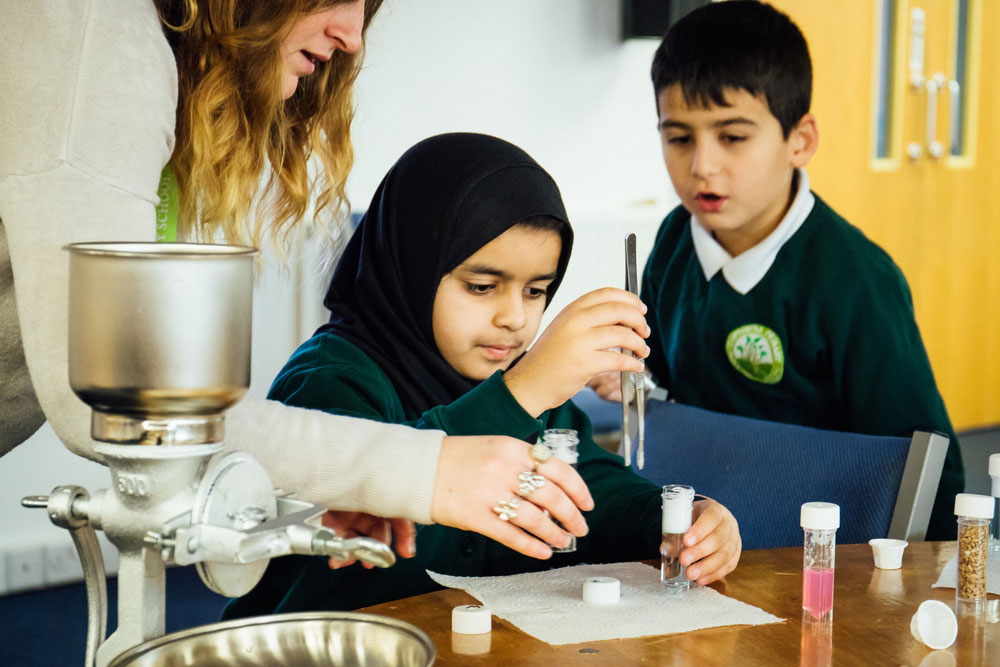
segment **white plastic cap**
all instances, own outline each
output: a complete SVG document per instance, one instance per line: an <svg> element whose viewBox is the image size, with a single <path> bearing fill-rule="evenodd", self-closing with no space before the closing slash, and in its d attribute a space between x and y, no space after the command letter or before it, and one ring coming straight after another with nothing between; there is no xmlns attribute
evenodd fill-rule
<svg viewBox="0 0 1000 667"><path fill-rule="evenodd" d="M840 528L840 509L837 504L822 502L808 502L801 505L800 524L802 528L817 530L827 530Z"/></svg>
<svg viewBox="0 0 1000 667"><path fill-rule="evenodd" d="M954 613L948 605L938 600L927 600L920 605L911 620L910 628L912 636L933 650L941 650L950 647L954 642L957 636L958 624Z"/></svg>
<svg viewBox="0 0 1000 667"><path fill-rule="evenodd" d="M481 634L491 632L491 611L486 607L479 605L462 605L452 609L452 632L462 634Z"/></svg>
<svg viewBox="0 0 1000 667"><path fill-rule="evenodd" d="M694 491L693 487L675 484L662 487L662 511L661 526L663 534L683 534L691 527L692 519Z"/></svg>
<svg viewBox="0 0 1000 667"><path fill-rule="evenodd" d="M582 595L585 602L596 604L610 604L617 603L620 599L620 582L617 578L609 577L599 577L595 576L586 578L583 583L583 590Z"/></svg>
<svg viewBox="0 0 1000 667"><path fill-rule="evenodd" d="M976 494L960 493L955 496L955 507L954 512L956 516L961 516L982 519L992 519L994 514L994 499L990 496Z"/></svg>

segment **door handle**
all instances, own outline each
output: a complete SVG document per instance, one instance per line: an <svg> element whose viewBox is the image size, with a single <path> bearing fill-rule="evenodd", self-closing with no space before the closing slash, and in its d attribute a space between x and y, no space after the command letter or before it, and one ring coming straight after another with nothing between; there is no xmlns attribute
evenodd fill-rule
<svg viewBox="0 0 1000 667"><path fill-rule="evenodd" d="M923 91L926 95L925 141L927 152L932 158L938 159L944 155L944 146L937 138L938 95L946 86L946 78L943 73L939 72L925 80L922 86L915 87L918 92ZM917 160L923 155L924 147L917 141L911 141L907 146L907 155L912 160ZM951 91L952 109L957 103L957 95L954 91L959 84L953 81L948 84L947 89ZM953 89L952 83L956 84Z"/></svg>
<svg viewBox="0 0 1000 667"><path fill-rule="evenodd" d="M939 92L945 88L946 76L940 72L928 78L925 85L927 94L926 141L928 153L932 158L939 159L944 153L943 144L937 140L937 100Z"/></svg>

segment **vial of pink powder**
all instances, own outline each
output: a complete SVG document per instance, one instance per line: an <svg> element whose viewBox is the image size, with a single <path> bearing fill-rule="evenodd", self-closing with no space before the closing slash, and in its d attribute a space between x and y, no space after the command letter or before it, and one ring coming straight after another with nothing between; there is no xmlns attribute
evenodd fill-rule
<svg viewBox="0 0 1000 667"><path fill-rule="evenodd" d="M840 524L840 509L838 505L824 502L810 502L801 505L800 523L804 531L803 566L803 622L831 622L833 617L833 604L836 532Z"/></svg>

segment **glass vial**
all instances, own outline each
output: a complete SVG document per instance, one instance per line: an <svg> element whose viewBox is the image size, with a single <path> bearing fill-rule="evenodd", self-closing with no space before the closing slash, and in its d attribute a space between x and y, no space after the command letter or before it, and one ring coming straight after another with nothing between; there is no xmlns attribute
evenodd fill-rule
<svg viewBox="0 0 1000 667"><path fill-rule="evenodd" d="M840 523L840 508L837 504L822 502L811 502L801 505L800 524L804 531L803 566L803 622L833 622L833 606L836 532Z"/></svg>
<svg viewBox="0 0 1000 667"><path fill-rule="evenodd" d="M546 429L542 435L542 443L548 447L555 457L576 468L578 460L578 448L579 440L577 431L572 429ZM565 547L552 547L553 553L567 553L577 551L577 541L575 536L570 533L570 543ZM558 521L554 521L557 525L561 526Z"/></svg>
<svg viewBox="0 0 1000 667"><path fill-rule="evenodd" d="M694 490L691 486L675 484L664 486L662 490L662 523L661 562L661 583L667 590L682 590L690 588L690 581L686 575L686 567L681 564L679 556L683 548L682 537L691 526L692 520Z"/></svg>
<svg viewBox="0 0 1000 667"><path fill-rule="evenodd" d="M989 527L994 515L994 498L990 496L962 493L955 496L955 511L958 527L956 606L960 609L972 609L978 611L979 606L986 601L986 583L987 561L989 549Z"/></svg>
<svg viewBox="0 0 1000 667"><path fill-rule="evenodd" d="M994 512L990 532L990 555L994 558L1000 559L1000 453L990 455L988 471L991 478L991 494L994 500Z"/></svg>

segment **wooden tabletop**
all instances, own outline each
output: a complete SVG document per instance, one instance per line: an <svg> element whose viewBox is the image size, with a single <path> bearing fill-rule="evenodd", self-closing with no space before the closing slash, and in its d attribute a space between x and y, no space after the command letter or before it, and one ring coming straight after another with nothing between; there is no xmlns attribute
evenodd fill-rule
<svg viewBox="0 0 1000 667"><path fill-rule="evenodd" d="M827 665L907 665L926 667L1000 665L1000 600L991 595L985 612L977 617L960 614L958 639L950 649L933 652L912 638L909 629L910 619L921 601L934 598L955 606L955 589L930 588L955 550L955 542L912 543L904 553L902 570L875 570L869 545L837 545L833 632L815 631L816 625L801 622L802 548L745 551L737 569L724 581L712 585L717 591L788 620L782 623L757 626L729 626L676 634L553 646L524 633L506 621L493 617L493 632L482 636L454 635L450 632L452 607L477 601L463 591L448 589L358 610L401 619L422 628L437 646L437 665L536 665L548 667L567 665L605 666L646 664L682 667L708 665L794 665L801 667Z"/></svg>

